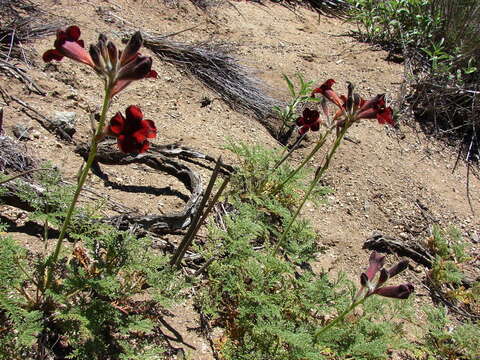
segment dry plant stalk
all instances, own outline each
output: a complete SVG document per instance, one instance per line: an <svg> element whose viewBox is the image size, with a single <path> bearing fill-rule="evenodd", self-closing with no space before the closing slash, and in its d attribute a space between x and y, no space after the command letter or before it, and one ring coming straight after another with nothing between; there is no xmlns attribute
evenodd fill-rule
<svg viewBox="0 0 480 360"><path fill-rule="evenodd" d="M262 121L274 115L272 109L279 101L269 96L261 89L266 87L262 81L252 75L252 71L242 65L234 58L228 54L226 45L212 44L190 45L167 40L165 35L142 32L145 41L144 46L166 61L182 67L196 77L212 90L232 108L253 115L258 119Z"/></svg>

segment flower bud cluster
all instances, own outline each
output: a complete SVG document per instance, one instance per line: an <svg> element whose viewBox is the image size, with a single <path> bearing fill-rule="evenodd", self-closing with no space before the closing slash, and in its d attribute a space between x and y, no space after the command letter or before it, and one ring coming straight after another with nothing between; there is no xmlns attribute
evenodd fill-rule
<svg viewBox="0 0 480 360"><path fill-rule="evenodd" d="M117 94L135 80L157 77L157 73L152 69L152 57L143 56L138 52L144 43L140 32L135 32L128 42L123 51L118 50L117 46L104 35L100 34L97 44L92 44L87 53L83 40L80 39L81 32L78 26L69 26L68 28L58 30L56 39L54 43L54 49L47 50L43 55L44 62L59 61L66 57L90 66L104 80L107 101L106 106L107 110L113 96ZM119 112L111 118L109 126L103 127L106 110L100 122L95 141L100 141L106 136L113 136L117 138L117 142L121 151L127 153L143 153L149 148L149 139L156 137L157 132L154 122L150 120L144 120L142 110L137 106L131 105L126 110L126 117Z"/></svg>
<svg viewBox="0 0 480 360"><path fill-rule="evenodd" d="M365 297L375 294L391 298L406 299L414 292L414 286L410 283L392 286L383 286L388 280L408 268L408 261L404 259L389 269L383 268L385 259L385 256L373 251L369 259L369 266L367 270L360 275L361 288L359 294L364 294ZM375 280L377 273L379 276Z"/></svg>

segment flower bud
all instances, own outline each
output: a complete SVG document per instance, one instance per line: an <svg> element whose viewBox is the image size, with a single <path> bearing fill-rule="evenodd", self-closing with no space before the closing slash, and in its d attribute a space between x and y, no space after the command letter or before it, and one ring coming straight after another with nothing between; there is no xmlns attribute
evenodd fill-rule
<svg viewBox="0 0 480 360"><path fill-rule="evenodd" d="M118 51L114 43L110 41L108 41L107 45L108 55L109 53L109 58L113 68L117 68L116 67L118 60Z"/></svg>
<svg viewBox="0 0 480 360"><path fill-rule="evenodd" d="M122 65L126 64L127 63L133 58L134 58L141 47L143 43L143 41L142 36L140 31L136 31L132 36L128 42L123 52L120 60Z"/></svg>
<svg viewBox="0 0 480 360"><path fill-rule="evenodd" d="M408 260L403 260L401 261L388 270L389 276L390 277L392 277L398 274L403 271L407 268L409 263Z"/></svg>
<svg viewBox="0 0 480 360"><path fill-rule="evenodd" d="M388 286L379 288L374 291L374 295L375 294L386 297L401 299L407 299L414 290L414 286L410 283L400 285L396 286Z"/></svg>
<svg viewBox="0 0 480 360"><path fill-rule="evenodd" d="M117 79L120 80L137 80L145 78L149 74L151 70L152 63L152 59L150 57L142 56L137 56L135 60L122 67L119 72Z"/></svg>

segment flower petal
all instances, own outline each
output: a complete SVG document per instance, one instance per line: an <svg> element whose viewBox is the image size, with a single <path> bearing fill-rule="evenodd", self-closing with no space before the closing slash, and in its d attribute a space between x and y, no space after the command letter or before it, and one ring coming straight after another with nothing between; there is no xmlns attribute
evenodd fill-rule
<svg viewBox="0 0 480 360"><path fill-rule="evenodd" d="M43 55L42 58L44 62L50 62L53 60L60 61L63 59L64 55L57 50L55 49L49 49L51 50L47 50Z"/></svg>
<svg viewBox="0 0 480 360"><path fill-rule="evenodd" d="M117 78L119 80L137 80L145 78L150 75L151 71L152 61L152 57L142 56L137 56L135 59L122 66L119 71Z"/></svg>
<svg viewBox="0 0 480 360"><path fill-rule="evenodd" d="M362 112L368 109L373 108L379 109L385 106L385 94L379 94L367 101L364 101L359 110L359 112Z"/></svg>
<svg viewBox="0 0 480 360"><path fill-rule="evenodd" d="M130 84L134 81L132 80L117 80L114 85L111 91L111 97L112 97L124 89Z"/></svg>
<svg viewBox="0 0 480 360"><path fill-rule="evenodd" d="M80 37L81 36L81 32L79 28L80 27L73 25L75 26L70 26L66 29L65 33L68 41L76 42Z"/></svg>
<svg viewBox="0 0 480 360"><path fill-rule="evenodd" d="M312 124L311 123L310 129L313 131L319 131L320 125L320 123L317 119L317 121Z"/></svg>
<svg viewBox="0 0 480 360"><path fill-rule="evenodd" d="M120 149L123 153L133 153L138 152L139 145L138 143L133 137L125 135L120 135L117 140L117 143Z"/></svg>
<svg viewBox="0 0 480 360"><path fill-rule="evenodd" d="M142 123L142 127L145 129L147 129L146 133L146 137L149 138L155 138L157 134L157 130L155 124L152 120L143 120Z"/></svg>
<svg viewBox="0 0 480 360"><path fill-rule="evenodd" d="M95 68L95 65L89 53L77 42L69 41L65 41L61 46L56 49L67 57Z"/></svg>
<svg viewBox="0 0 480 360"><path fill-rule="evenodd" d="M379 110L376 116L377 119L380 124L387 124L391 126L395 126L395 122L393 118L393 110L390 108L392 107L388 107L384 109Z"/></svg>
<svg viewBox="0 0 480 360"><path fill-rule="evenodd" d="M305 125L298 129L300 135L302 135L306 133L309 129L309 125Z"/></svg>
<svg viewBox="0 0 480 360"><path fill-rule="evenodd" d="M401 261L392 267L388 270L389 276L390 277L392 277L398 274L408 268L409 263L408 260L403 260Z"/></svg>
<svg viewBox="0 0 480 360"><path fill-rule="evenodd" d="M374 278L377 272L383 267L385 259L385 256L384 256L380 254L375 251L373 251L370 256L369 261L369 266L366 272L365 273L370 281Z"/></svg>
<svg viewBox="0 0 480 360"><path fill-rule="evenodd" d="M109 132L114 136L118 136L123 132L125 125L125 119L121 113L117 112L114 117L111 118L110 123L108 127Z"/></svg>
<svg viewBox="0 0 480 360"><path fill-rule="evenodd" d="M414 290L414 286L410 283L405 283L407 284L403 284L395 286L388 286L379 288L374 291L374 294L380 295L386 297L401 299L406 299L412 294Z"/></svg>
<svg viewBox="0 0 480 360"><path fill-rule="evenodd" d="M319 93L326 97L329 100L338 106L338 107L343 108L343 103L340 97L333 91L332 87L335 82L333 79L328 79L328 80L324 82L321 86L313 90L311 96L314 97L314 94Z"/></svg>
<svg viewBox="0 0 480 360"><path fill-rule="evenodd" d="M141 122L143 118L143 114L141 110L138 106L132 105L130 105L126 110L125 115L126 113L126 120L128 121L132 121L140 123Z"/></svg>
<svg viewBox="0 0 480 360"><path fill-rule="evenodd" d="M129 40L125 48L122 53L120 60L121 64L124 65L126 64L135 57L137 56L138 51L141 47L143 43L143 41L142 36L140 31L136 31Z"/></svg>
<svg viewBox="0 0 480 360"><path fill-rule="evenodd" d="M147 78L152 78L156 79L158 77L158 73L154 70L150 70L150 72L144 77Z"/></svg>

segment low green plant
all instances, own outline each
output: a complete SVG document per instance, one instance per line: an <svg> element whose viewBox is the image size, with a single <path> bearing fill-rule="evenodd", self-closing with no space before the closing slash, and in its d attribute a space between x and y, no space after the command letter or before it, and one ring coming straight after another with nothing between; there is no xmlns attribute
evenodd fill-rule
<svg viewBox="0 0 480 360"><path fill-rule="evenodd" d="M44 353L78 359L104 358L135 359L163 358L164 351L159 329L162 310L180 296L182 285L181 276L170 269L168 256L150 251L151 243L150 238L139 238L127 231L119 231L112 226L99 221L100 208L92 206L87 209L77 208L71 223L69 239L78 242L69 260L62 256L62 262L56 265L53 272L56 280L48 290L46 300L39 290L44 271L44 258L48 253L32 253L17 243L12 237L5 234L0 236L0 359L21 359L36 358L37 354ZM62 186L57 172L48 172L39 178L39 185L48 191L47 196L39 199L24 189L23 195L35 209L30 220L46 222L48 226L61 224L60 219L64 218L74 189Z"/></svg>
<svg viewBox="0 0 480 360"><path fill-rule="evenodd" d="M440 27L442 21L441 17L431 11L431 0L349 0L352 6L351 15L351 20L355 21L358 25L358 33L365 41L380 43L398 51L402 51L405 46L409 46L416 47L425 45L434 40L435 31Z"/></svg>
<svg viewBox="0 0 480 360"><path fill-rule="evenodd" d="M406 58L408 71L406 80L410 83L412 92L405 97L413 109L416 116L426 131L460 147L459 152L463 154L467 161L478 161L480 157L480 148L478 144L479 106L477 101L480 63L480 0L349 0L352 5L351 18L358 26L357 35L362 39L382 46L391 51L400 53Z"/></svg>
<svg viewBox="0 0 480 360"><path fill-rule="evenodd" d="M432 235L429 239L428 245L431 251L435 256L430 274L430 278L438 287L448 283L456 285L460 285L464 276L459 266L471 259L467 251L468 245L463 239L460 232L455 228L444 230L437 225L432 226Z"/></svg>
<svg viewBox="0 0 480 360"><path fill-rule="evenodd" d="M384 359L388 347L402 348L405 344L402 338L401 322L391 320L399 314L387 311L388 305L378 297L365 302L364 315L350 315L351 309L335 322L335 317L348 309L358 294L354 286L341 275L336 279L330 279L326 273L317 275L311 269L309 264L321 251L318 247L315 234L308 219L294 220L291 226L291 235L286 238L279 257L272 249L276 247L276 240L292 220L292 211L309 187L305 171L298 172L289 184L274 194L271 186L258 187L258 179L268 178L267 185L282 182L284 174L291 172L291 168L284 163L275 173L270 171L271 165L277 161L279 155L258 147L250 148L244 145L231 145L230 149L242 158L241 165L233 176L221 207L226 211L221 218L209 225L208 240L198 251L210 262L206 272L206 281L197 294L196 303L203 314L215 325L223 328L223 336L216 339L215 347L219 350L222 359L242 360L311 359L324 359L353 357L357 359ZM336 326L320 331L334 321ZM377 317L379 312L383 314L384 318Z"/></svg>
<svg viewBox="0 0 480 360"><path fill-rule="evenodd" d="M459 323L449 317L445 308L437 307L430 307L425 309L425 313L427 317L427 330L425 335L422 340L422 344L417 349L415 358L419 359L458 360L456 359L469 360L475 360L480 358L480 349L478 345L478 339L480 336L480 326L476 323L471 322Z"/></svg>
<svg viewBox="0 0 480 360"><path fill-rule="evenodd" d="M287 84L291 99L285 107L275 106L273 109L276 113L278 117L282 122L282 126L279 132L278 138L281 139L286 138L284 141L288 139L293 130L297 117L297 110L300 105L309 101L317 101L311 94L313 87L314 81L305 81L301 74L297 73L296 76L299 84L297 90L294 83L288 76L284 74L283 77ZM284 134L286 128L288 129L287 134Z"/></svg>

